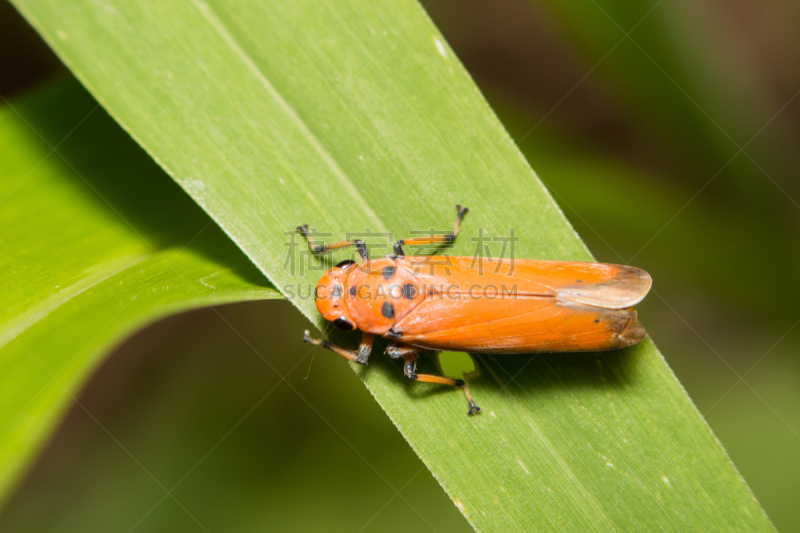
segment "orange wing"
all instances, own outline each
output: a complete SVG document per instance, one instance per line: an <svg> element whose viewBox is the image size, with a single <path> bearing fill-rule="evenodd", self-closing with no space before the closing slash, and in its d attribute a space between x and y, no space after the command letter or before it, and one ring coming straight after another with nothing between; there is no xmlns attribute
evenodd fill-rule
<svg viewBox="0 0 800 533"><path fill-rule="evenodd" d="M410 344L430 349L498 353L508 353L605 350L630 346L646 336L631 307L643 299L652 284L647 272L632 267L595 263L526 260L492 260L477 258L434 256L430 257L409 257L398 259L397 264L411 273L423 289L424 298L412 311L395 323L386 336Z"/></svg>

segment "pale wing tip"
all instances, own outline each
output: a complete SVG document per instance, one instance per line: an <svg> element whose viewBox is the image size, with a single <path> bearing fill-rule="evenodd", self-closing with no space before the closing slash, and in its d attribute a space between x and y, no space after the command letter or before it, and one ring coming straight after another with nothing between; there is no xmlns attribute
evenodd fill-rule
<svg viewBox="0 0 800 533"><path fill-rule="evenodd" d="M623 291L628 298L625 303L625 306L632 306L637 304L643 300L651 288L652 284L652 277L645 271L636 267L622 266L619 273L611 280L610 285Z"/></svg>
<svg viewBox="0 0 800 533"><path fill-rule="evenodd" d="M652 280L649 274L642 269L621 265L610 265L620 270L610 279L602 283L591 285L573 285L561 288L556 291L558 297L563 300L610 309L622 309L631 307L642 301L649 291L652 285Z"/></svg>

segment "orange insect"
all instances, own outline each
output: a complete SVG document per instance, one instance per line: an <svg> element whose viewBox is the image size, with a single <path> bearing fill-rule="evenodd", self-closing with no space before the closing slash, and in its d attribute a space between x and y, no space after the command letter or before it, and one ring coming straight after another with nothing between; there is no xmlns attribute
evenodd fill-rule
<svg viewBox="0 0 800 533"><path fill-rule="evenodd" d="M645 271L627 266L596 263L438 256L405 257L403 246L454 242L467 209L456 205L458 214L453 232L449 234L400 240L394 244L393 254L379 259L370 260L365 243L361 239L316 246L310 238L307 225L296 228L307 238L314 254L351 246L356 247L363 262L343 261L322 275L315 289L315 304L324 318L343 330L359 329L364 332L358 353L322 340L313 339L304 331L304 341L330 349L353 363L367 364L375 334L393 340L385 352L392 358L404 358L404 374L408 379L462 387L469 403L469 415L480 412L464 380L416 373L418 354L423 350L502 354L516 353L598 351L627 347L639 342L646 334L632 307L643 299L651 287L651 278Z"/></svg>

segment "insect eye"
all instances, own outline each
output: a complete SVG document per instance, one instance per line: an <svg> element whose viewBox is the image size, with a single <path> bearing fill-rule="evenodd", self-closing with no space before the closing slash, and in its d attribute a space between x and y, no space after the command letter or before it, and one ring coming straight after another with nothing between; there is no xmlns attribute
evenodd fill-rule
<svg viewBox="0 0 800 533"><path fill-rule="evenodd" d="M334 266L337 268L343 268L352 264L356 263L356 261L352 260L344 260Z"/></svg>
<svg viewBox="0 0 800 533"><path fill-rule="evenodd" d="M354 324L343 318L339 317L332 321L334 325L340 329L345 331L349 331L355 329Z"/></svg>

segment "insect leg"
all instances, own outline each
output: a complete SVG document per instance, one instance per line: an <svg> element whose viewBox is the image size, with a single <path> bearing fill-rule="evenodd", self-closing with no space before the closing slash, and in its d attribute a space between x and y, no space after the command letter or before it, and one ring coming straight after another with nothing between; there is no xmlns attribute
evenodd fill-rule
<svg viewBox="0 0 800 533"><path fill-rule="evenodd" d="M399 343L392 343L387 347L386 352L391 358L396 359L408 356L414 354L418 354L421 348L417 348L410 345Z"/></svg>
<svg viewBox="0 0 800 533"><path fill-rule="evenodd" d="M355 362L362 364L367 364L371 351L374 339L374 335L370 333L365 332L362 337L358 355Z"/></svg>
<svg viewBox="0 0 800 533"><path fill-rule="evenodd" d="M457 204L457 218L455 223L453 232L443 235L439 235L401 239L395 242L393 246L393 253L397 256L405 256L403 245L417 245L439 243L452 243L455 239L459 232L460 223L468 209Z"/></svg>
<svg viewBox="0 0 800 533"><path fill-rule="evenodd" d="M346 247L355 246L360 256L363 261L369 261L369 256L365 242L363 240L357 239L346 241L342 241L330 244L316 245L312 239L309 232L308 225L306 224L297 227L296 230L302 234L306 238L313 253L316 255L333 250Z"/></svg>
<svg viewBox="0 0 800 533"><path fill-rule="evenodd" d="M303 340L308 343L326 348L343 357L349 361L361 364L366 364L371 350L373 334L365 333L362 342L361 347L358 353L335 345L326 340L320 340L311 338L308 329L303 334Z"/></svg>
<svg viewBox="0 0 800 533"><path fill-rule="evenodd" d="M400 344L395 343L389 346L386 351L389 356L393 358L403 357L405 362L404 365L404 374L407 378L417 381L456 386L461 387L465 394L469 405L468 415L480 413L481 409L475 403L472 398L465 380L427 374L416 374L416 367L419 349L408 345Z"/></svg>

